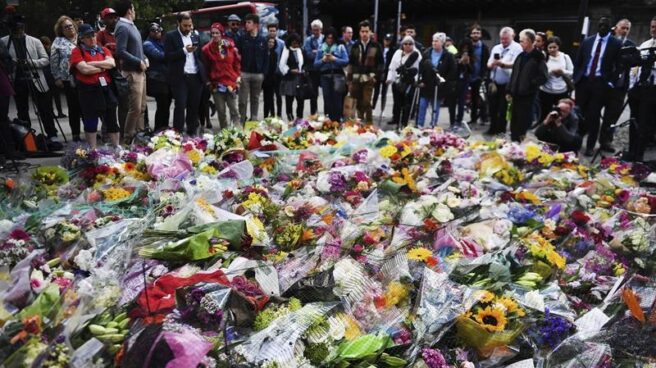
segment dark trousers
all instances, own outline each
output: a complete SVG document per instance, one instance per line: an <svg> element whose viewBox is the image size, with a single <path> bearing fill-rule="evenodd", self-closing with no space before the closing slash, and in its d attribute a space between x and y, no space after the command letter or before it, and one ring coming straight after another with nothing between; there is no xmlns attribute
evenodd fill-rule
<svg viewBox="0 0 656 368"><path fill-rule="evenodd" d="M199 111L199 121L200 125L206 127L211 126L210 117L210 102L211 94L208 86L202 86L202 92L200 96Z"/></svg>
<svg viewBox="0 0 656 368"><path fill-rule="evenodd" d="M372 108L375 109L377 103L380 96L386 96L388 89L388 84L384 82L386 81L382 81L378 83L377 83L374 89L374 93L373 100ZM381 102L384 98L386 97L381 97ZM383 106L381 106L382 110ZM386 75L387 73L383 74Z"/></svg>
<svg viewBox="0 0 656 368"><path fill-rule="evenodd" d="M265 77L263 84L264 117L275 116L282 116L282 97L280 93L280 84L281 78L277 75ZM275 98L275 104L274 101L274 96Z"/></svg>
<svg viewBox="0 0 656 368"><path fill-rule="evenodd" d="M466 100L466 96L469 89L469 82L466 80L459 80L457 83L456 93L457 109L456 119L455 123L462 123L464 118L465 104Z"/></svg>
<svg viewBox="0 0 656 368"><path fill-rule="evenodd" d="M173 125L175 129L181 132L184 131L185 125L187 134L192 135L196 134L199 123L199 113L200 101L203 88L201 79L198 74L185 74L183 80L172 88L173 96L175 101L174 108L174 114Z"/></svg>
<svg viewBox="0 0 656 368"><path fill-rule="evenodd" d="M392 90L394 98L393 115L393 121L398 124L402 127L406 126L409 120L413 101L412 100L414 93L415 89L413 87L402 89L404 90L399 89L396 83L392 85Z"/></svg>
<svg viewBox="0 0 656 368"><path fill-rule="evenodd" d="M627 92L628 101L630 109L630 116L632 120L629 126L629 145L627 155L629 155L622 158L630 161L635 160L638 152L637 151L639 144L640 137L638 129L639 129L639 114L640 110L641 88L636 87Z"/></svg>
<svg viewBox="0 0 656 368"><path fill-rule="evenodd" d="M623 111L623 110L627 92L622 88L613 88L608 91L607 103L603 114L602 131L603 132L603 127L607 127L607 130L610 132L610 126L611 126L617 123ZM613 139L613 134L612 133L600 137L600 144L610 144Z"/></svg>
<svg viewBox="0 0 656 368"><path fill-rule="evenodd" d="M319 71L310 71L309 76L312 84L313 92L313 97L310 98L310 106L311 112L310 110L311 115L315 115L318 110L317 100L318 102L318 90L320 83L320 78L321 76Z"/></svg>
<svg viewBox="0 0 656 368"><path fill-rule="evenodd" d="M633 135L633 142L636 142L630 146L630 150L633 155L632 159L636 161L643 161L646 148L656 131L656 86L650 86L637 87L637 101L638 113L637 126Z"/></svg>
<svg viewBox="0 0 656 368"><path fill-rule="evenodd" d="M9 126L9 121L8 114L10 98L9 96L0 96L0 133L3 137L0 137L0 143L2 143L0 149L0 154L9 154L15 152L15 146L11 130Z"/></svg>
<svg viewBox="0 0 656 368"><path fill-rule="evenodd" d="M324 113L329 116L332 121L340 121L342 116L343 108L343 97L342 93L336 92L334 88L334 78L330 75L322 75L321 78L321 86L323 94L324 104Z"/></svg>
<svg viewBox="0 0 656 368"><path fill-rule="evenodd" d="M497 84L497 92L493 95L489 95L489 102L491 124L488 132L491 134L496 134L505 133L507 124L506 115L507 110L506 89L506 84Z"/></svg>
<svg viewBox="0 0 656 368"><path fill-rule="evenodd" d="M14 83L15 94L14 96L19 120L30 121L29 110L29 98L33 98L37 108L45 133L49 137L57 137L57 131L55 127L53 114L52 110L51 99L49 92L43 93L38 91L31 81L25 81L21 80Z"/></svg>
<svg viewBox="0 0 656 368"><path fill-rule="evenodd" d="M540 115L538 121L543 122L546 117L553 109L557 105L558 101L564 98L568 98L569 94L566 92L558 94L554 94L545 92L540 90L538 94L540 110Z"/></svg>
<svg viewBox="0 0 656 368"><path fill-rule="evenodd" d="M64 82L64 92L66 99L68 107L68 115L69 123L73 137L80 137L80 122L81 118L80 105L79 101L77 88L69 82ZM59 91L53 91L53 93L59 93Z"/></svg>
<svg viewBox="0 0 656 368"><path fill-rule="evenodd" d="M154 96L156 103L155 123L154 128L155 131L160 131L169 128L170 108L171 103L172 99L170 92L165 94L159 94Z"/></svg>
<svg viewBox="0 0 656 368"><path fill-rule="evenodd" d="M531 125L532 121L533 104L535 100L535 93L527 96L521 96L513 97L512 104L511 134L511 140L515 142L521 142L525 137L527 132Z"/></svg>
<svg viewBox="0 0 656 368"><path fill-rule="evenodd" d="M293 102L295 99L297 103L296 112L296 118L303 118L304 100L297 96L285 96L286 111L288 119L291 121L294 117L293 110Z"/></svg>
<svg viewBox="0 0 656 368"><path fill-rule="evenodd" d="M606 85L602 79L598 78L591 80L584 77L576 86L576 95L577 103L584 115L584 123L578 126L582 136L588 133L586 149L594 149L599 133L600 127L601 109L605 106L610 88ZM602 142L610 139L611 134L609 128L609 124L605 123L601 128L602 131L600 139Z"/></svg>
<svg viewBox="0 0 656 368"><path fill-rule="evenodd" d="M479 116L483 122L488 121L488 116L484 102L481 97L480 92L480 88L483 81L482 79L476 79L478 80L471 81L469 85L471 89L471 104L470 109L471 113L470 115L472 123L477 123Z"/></svg>

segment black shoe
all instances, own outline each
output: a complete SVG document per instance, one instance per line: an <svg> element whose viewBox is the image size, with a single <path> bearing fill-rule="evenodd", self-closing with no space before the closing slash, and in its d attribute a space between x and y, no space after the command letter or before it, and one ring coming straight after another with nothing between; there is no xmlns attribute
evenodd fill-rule
<svg viewBox="0 0 656 368"><path fill-rule="evenodd" d="M590 157L594 155L594 150L591 148L589 148L585 150L584 153L585 156Z"/></svg>
<svg viewBox="0 0 656 368"><path fill-rule="evenodd" d="M600 145L602 146L600 147L602 151L610 153L614 153L615 151L615 150L610 143L605 143Z"/></svg>

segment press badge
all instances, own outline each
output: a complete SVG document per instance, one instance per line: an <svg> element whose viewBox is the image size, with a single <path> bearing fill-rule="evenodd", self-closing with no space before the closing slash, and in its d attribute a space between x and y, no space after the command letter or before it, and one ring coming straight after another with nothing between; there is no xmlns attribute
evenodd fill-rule
<svg viewBox="0 0 656 368"><path fill-rule="evenodd" d="M106 77L99 77L99 81L101 86L104 87L106 87L108 84L105 78Z"/></svg>

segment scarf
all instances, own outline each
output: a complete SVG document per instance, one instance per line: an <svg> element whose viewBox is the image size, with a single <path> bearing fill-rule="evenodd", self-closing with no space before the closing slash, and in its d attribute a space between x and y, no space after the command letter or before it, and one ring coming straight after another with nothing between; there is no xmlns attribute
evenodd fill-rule
<svg viewBox="0 0 656 368"><path fill-rule="evenodd" d="M330 54L335 55L335 53L337 49L337 45L336 43L332 43L334 44L330 46L326 43L323 43L322 46L322 51L324 55Z"/></svg>
<svg viewBox="0 0 656 368"><path fill-rule="evenodd" d="M104 50L100 46L96 44L94 47L90 48L84 44L82 42L80 45L81 50L87 52L92 56L90 57L95 57L98 53L103 55L104 56L105 55Z"/></svg>

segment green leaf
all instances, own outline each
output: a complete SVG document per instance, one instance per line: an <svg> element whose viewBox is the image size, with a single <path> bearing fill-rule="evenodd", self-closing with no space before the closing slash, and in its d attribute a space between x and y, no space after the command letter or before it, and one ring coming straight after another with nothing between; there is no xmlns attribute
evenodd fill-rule
<svg viewBox="0 0 656 368"><path fill-rule="evenodd" d="M46 317L52 319L55 315L59 307L60 299L59 286L55 284L50 284L39 294L32 304L21 311L18 315L19 319L22 319L33 316L38 315L43 319Z"/></svg>
<svg viewBox="0 0 656 368"><path fill-rule="evenodd" d="M337 354L340 359L360 359L375 353L384 347L388 339L386 335L370 335L365 335L351 341L346 341L339 345Z"/></svg>

